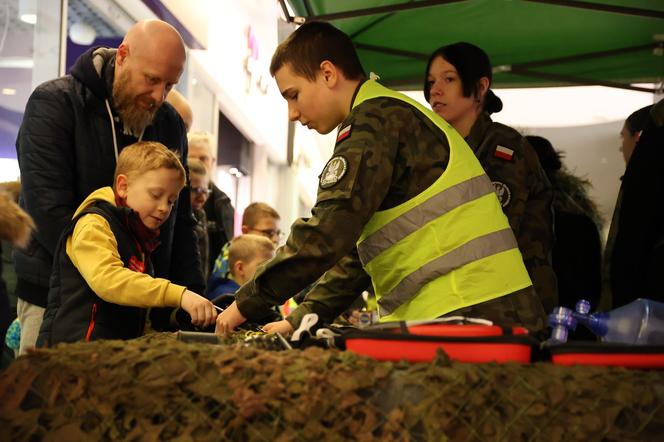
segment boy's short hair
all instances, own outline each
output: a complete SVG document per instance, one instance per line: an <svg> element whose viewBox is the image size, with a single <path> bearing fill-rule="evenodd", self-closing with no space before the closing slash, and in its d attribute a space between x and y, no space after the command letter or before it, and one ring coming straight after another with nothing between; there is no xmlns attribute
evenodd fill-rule
<svg viewBox="0 0 664 442"><path fill-rule="evenodd" d="M263 236L254 234L243 234L233 239L230 244L228 251L228 261L231 274L233 274L235 265L238 261L249 262L259 256L265 256L274 253L275 249L275 245L267 238Z"/></svg>
<svg viewBox="0 0 664 442"><path fill-rule="evenodd" d="M343 72L346 79L353 80L361 80L365 78L366 74L362 66L352 41L348 35L326 22L312 21L302 25L277 47L270 64L270 72L273 77L278 70L286 64L290 64L295 74L302 76L311 81L315 81L320 69L320 65L323 61L328 60Z"/></svg>
<svg viewBox="0 0 664 442"><path fill-rule="evenodd" d="M180 181L180 187L184 187L185 183L185 170L177 155L162 144L158 142L150 141L142 141L130 145L122 149L118 157L114 178L114 185L119 174L125 175L130 179L150 171L164 168L174 170L179 173Z"/></svg>
<svg viewBox="0 0 664 442"><path fill-rule="evenodd" d="M216 148L213 149L212 134L208 132L202 131L197 131L195 132L191 132L187 135L188 141L188 145L191 146L201 144L206 144L212 157L216 157Z"/></svg>
<svg viewBox="0 0 664 442"><path fill-rule="evenodd" d="M260 218L269 217L276 219L280 219L278 212L273 208L267 204L262 202L255 202L248 205L245 209L243 213L242 220L242 224L251 228L257 224Z"/></svg>
<svg viewBox="0 0 664 442"><path fill-rule="evenodd" d="M204 177L208 176L208 170L203 162L196 158L190 158L188 161L188 167L191 174L200 176Z"/></svg>

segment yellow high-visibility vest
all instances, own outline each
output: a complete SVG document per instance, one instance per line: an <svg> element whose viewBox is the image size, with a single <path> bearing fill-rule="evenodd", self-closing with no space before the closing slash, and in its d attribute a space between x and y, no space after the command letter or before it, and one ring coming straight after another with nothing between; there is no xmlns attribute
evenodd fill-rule
<svg viewBox="0 0 664 442"><path fill-rule="evenodd" d="M417 320L433 319L451 311L503 296L532 285L514 236L497 198L494 188L474 154L465 141L446 121L411 98L384 87L372 79L362 85L353 104L353 108L368 99L379 97L390 97L411 104L439 127L449 141L450 153L448 167L431 186L413 198L393 208L376 212L365 226L357 244L360 259L366 272L370 275L378 302L380 321Z"/></svg>

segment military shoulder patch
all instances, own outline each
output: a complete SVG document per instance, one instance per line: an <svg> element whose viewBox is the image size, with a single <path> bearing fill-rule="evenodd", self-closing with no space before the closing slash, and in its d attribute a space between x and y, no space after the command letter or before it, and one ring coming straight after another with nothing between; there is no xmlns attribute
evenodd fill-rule
<svg viewBox="0 0 664 442"><path fill-rule="evenodd" d="M322 189L327 189L337 184L345 175L348 169L348 163L345 157L341 156L335 156L328 161L321 174L319 184Z"/></svg>
<svg viewBox="0 0 664 442"><path fill-rule="evenodd" d="M508 186L504 183L499 181L493 181L492 183L494 187L495 192L502 207L506 207L510 203L511 199L511 191Z"/></svg>
<svg viewBox="0 0 664 442"><path fill-rule="evenodd" d="M503 146L498 145L500 146L497 146L494 154L496 157L501 158L507 160L512 160L514 154L514 150Z"/></svg>
<svg viewBox="0 0 664 442"><path fill-rule="evenodd" d="M351 136L352 124L345 127L338 132L336 143L338 143Z"/></svg>

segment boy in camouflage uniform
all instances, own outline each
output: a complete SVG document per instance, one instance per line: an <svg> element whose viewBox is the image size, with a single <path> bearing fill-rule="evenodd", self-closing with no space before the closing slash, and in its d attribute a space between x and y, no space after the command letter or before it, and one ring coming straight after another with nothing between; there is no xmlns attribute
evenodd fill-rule
<svg viewBox="0 0 664 442"><path fill-rule="evenodd" d="M340 313L371 284L371 279L361 264L356 243L366 224L376 212L394 208L420 194L439 179L450 162L450 144L437 124L406 102L385 97L372 98L352 108L358 93L367 80L349 37L327 23L311 22L302 26L278 48L272 60L271 72L289 106L289 118L323 134L328 133L342 123L337 139L334 155L328 162L320 176L318 198L309 220L300 219L293 224L290 237L274 258L258 270L255 277L237 291L236 301L218 317L216 331L222 333L232 329L246 320L261 316L273 305L278 305L325 273L297 311L314 311L329 322ZM492 308L488 318L508 325L518 323L533 328L542 328L544 312L530 285L493 301L492 305L501 304L501 308ZM292 322L275 323L268 329L272 331L289 331L298 320L291 318ZM509 234L516 248L516 242L508 227Z"/></svg>

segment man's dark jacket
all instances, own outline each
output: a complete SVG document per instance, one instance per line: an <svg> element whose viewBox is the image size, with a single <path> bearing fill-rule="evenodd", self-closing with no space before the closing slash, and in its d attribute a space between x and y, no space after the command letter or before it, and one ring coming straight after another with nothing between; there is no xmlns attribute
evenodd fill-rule
<svg viewBox="0 0 664 442"><path fill-rule="evenodd" d="M213 183L210 183L211 194L204 206L207 219L207 228L209 241L208 268L210 274L215 261L223 246L233 238L234 224L234 209L228 196Z"/></svg>
<svg viewBox="0 0 664 442"><path fill-rule="evenodd" d="M46 307L53 256L59 237L70 221L77 207L91 192L99 188L112 185L116 163L111 122L105 99L113 109L111 99L115 50L93 47L79 57L70 74L44 83L37 87L28 101L16 144L22 183L21 206L34 218L37 228L28 247L24 251L16 250L14 255L17 277L17 296L30 303ZM171 215L161 228L160 245L152 257L156 276L166 278L199 293L204 292L204 283L200 270L200 256L195 238L189 191L188 187L182 191ZM172 106L165 102L156 113L153 123L145 129L142 140L160 142L173 151L177 151L185 165L188 148L184 123ZM118 150L137 141L135 137L123 134L123 125L114 113Z"/></svg>
<svg viewBox="0 0 664 442"><path fill-rule="evenodd" d="M607 244L606 257L610 265L609 274L613 308L619 307L639 298L648 298L664 303L664 110L664 99L653 106L646 126L627 165L622 182Z"/></svg>

